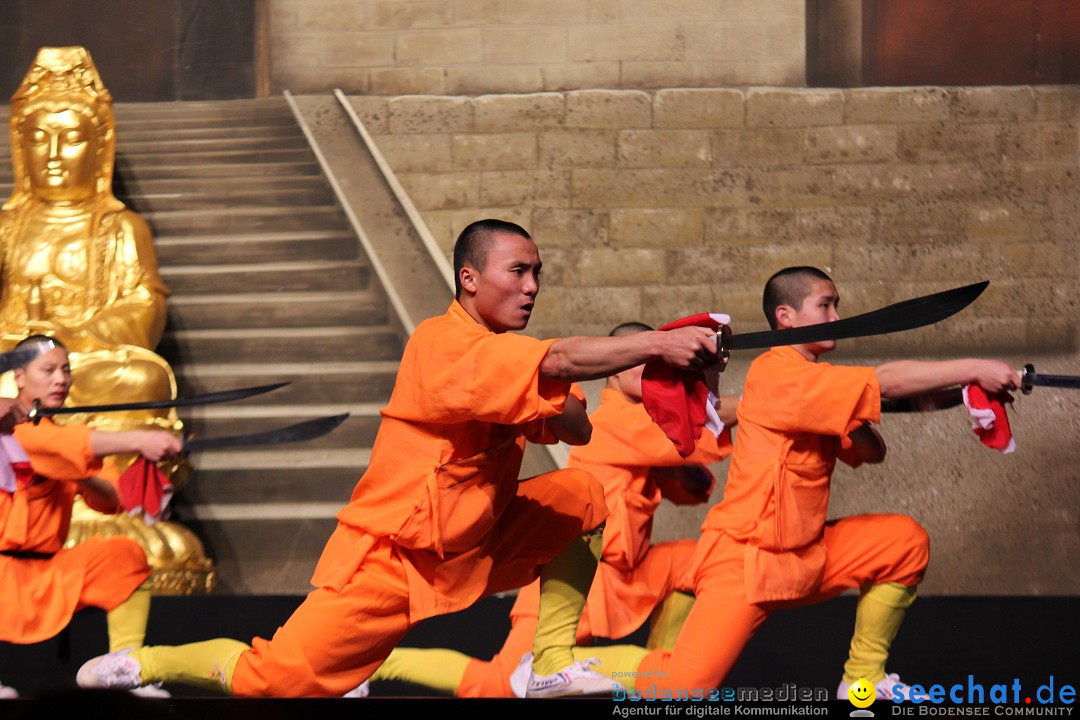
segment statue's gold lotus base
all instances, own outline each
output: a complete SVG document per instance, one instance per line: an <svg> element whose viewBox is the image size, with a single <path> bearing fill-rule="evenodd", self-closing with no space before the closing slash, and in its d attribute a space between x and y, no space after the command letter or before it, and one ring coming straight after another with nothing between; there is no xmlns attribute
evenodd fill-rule
<svg viewBox="0 0 1080 720"><path fill-rule="evenodd" d="M70 547L94 535L106 537L117 535L127 536L137 541L144 549L153 572L151 579L153 595L193 595L211 593L216 583L216 572L210 559L206 557L203 544L194 533L179 523L168 521L160 521L152 525L146 524L141 518L128 515L104 515L89 508L78 498L73 509L72 520L65 547Z"/></svg>

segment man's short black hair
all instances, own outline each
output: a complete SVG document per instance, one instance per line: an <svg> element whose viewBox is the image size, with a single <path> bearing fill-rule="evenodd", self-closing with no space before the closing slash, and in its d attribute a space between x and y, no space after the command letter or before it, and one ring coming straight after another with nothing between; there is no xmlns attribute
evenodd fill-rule
<svg viewBox="0 0 1080 720"><path fill-rule="evenodd" d="M478 271L483 272L486 262L486 257L494 242L493 238L495 233L506 233L520 236L531 241L531 237L525 229L512 222L495 219L484 219L470 224L460 233L455 243L453 264L455 280L455 297L460 299L462 290L460 279L460 271L467 262Z"/></svg>
<svg viewBox="0 0 1080 720"><path fill-rule="evenodd" d="M766 283L763 294L763 310L772 329L777 329L776 310L780 305L786 305L796 309L801 308L803 302L810 293L812 283L818 280L833 281L824 271L808 266L798 266L783 269L774 274Z"/></svg>
<svg viewBox="0 0 1080 720"><path fill-rule="evenodd" d="M610 331L609 337L619 337L640 332L645 332L655 330L651 326L640 322L626 322L617 326Z"/></svg>

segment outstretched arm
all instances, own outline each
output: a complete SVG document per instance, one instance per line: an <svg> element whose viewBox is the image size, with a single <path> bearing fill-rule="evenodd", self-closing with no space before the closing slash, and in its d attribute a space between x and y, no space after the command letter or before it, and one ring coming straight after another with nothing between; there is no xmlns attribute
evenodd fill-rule
<svg viewBox="0 0 1080 720"><path fill-rule="evenodd" d="M685 327L666 331L641 332L619 337L603 337L577 336L562 338L553 343L540 365L540 374L551 379L567 381L579 381L603 378L657 358L676 368L700 368L716 361L716 331L701 327Z"/></svg>
<svg viewBox="0 0 1080 720"><path fill-rule="evenodd" d="M90 436L91 447L95 456L101 458L109 455L137 453L154 462L180 453L183 448L181 439L165 431L155 430L110 431L92 430Z"/></svg>
<svg viewBox="0 0 1080 720"><path fill-rule="evenodd" d="M1016 371L1005 363L999 361L969 358L956 360L927 362L906 360L886 363L875 368L883 398L890 399L905 397L957 385L976 384L991 393L1019 388L1021 381Z"/></svg>

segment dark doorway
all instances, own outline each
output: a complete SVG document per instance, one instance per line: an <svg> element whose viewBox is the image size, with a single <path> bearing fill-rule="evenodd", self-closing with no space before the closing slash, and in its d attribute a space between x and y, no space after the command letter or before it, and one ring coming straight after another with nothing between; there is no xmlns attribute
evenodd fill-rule
<svg viewBox="0 0 1080 720"><path fill-rule="evenodd" d="M16 89L40 46L82 45L88 49L104 81L116 101L157 101L227 99L255 96L257 84L256 39L256 7L260 0L45 0L8 0L2 4L0 26L0 103Z"/></svg>

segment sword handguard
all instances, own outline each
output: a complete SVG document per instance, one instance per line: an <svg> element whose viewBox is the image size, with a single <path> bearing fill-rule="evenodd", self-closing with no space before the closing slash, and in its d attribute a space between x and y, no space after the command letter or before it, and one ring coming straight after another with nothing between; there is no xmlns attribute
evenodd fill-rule
<svg viewBox="0 0 1080 720"><path fill-rule="evenodd" d="M1028 363L1024 366L1021 375L1021 392L1025 395L1030 395L1034 384L1033 378L1036 374L1033 364Z"/></svg>
<svg viewBox="0 0 1080 720"><path fill-rule="evenodd" d="M42 417L40 412L41 408L40 400L36 399L32 403L31 407L27 414L27 420L33 423L35 426L39 424Z"/></svg>
<svg viewBox="0 0 1080 720"><path fill-rule="evenodd" d="M726 369L726 365L730 358L730 338L732 334L730 326L724 324L719 327L716 337L717 341L717 357L720 364L720 373Z"/></svg>

